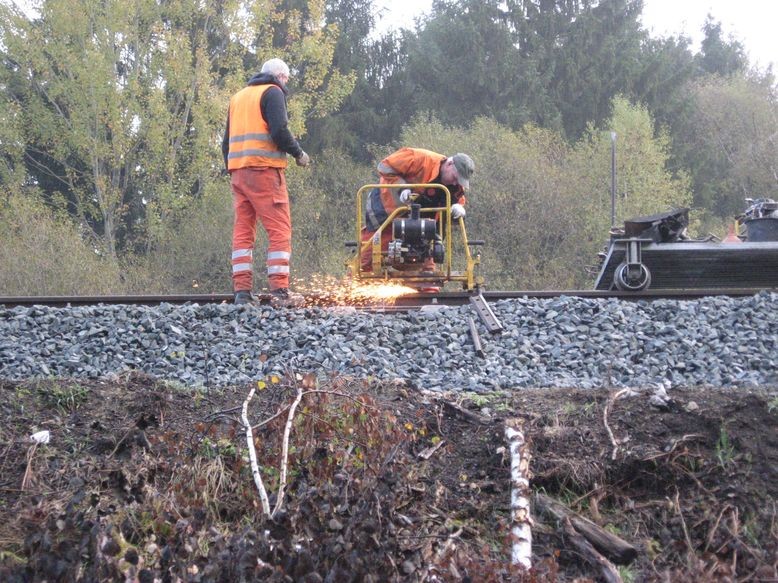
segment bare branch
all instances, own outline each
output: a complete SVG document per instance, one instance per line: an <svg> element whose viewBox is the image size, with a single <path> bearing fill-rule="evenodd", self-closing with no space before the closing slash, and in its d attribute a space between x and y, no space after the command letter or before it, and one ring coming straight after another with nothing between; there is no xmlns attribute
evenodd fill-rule
<svg viewBox="0 0 778 583"><path fill-rule="evenodd" d="M256 388L252 388L242 406L242 419L246 434L246 438L248 447L251 466L255 484L259 492L263 510L266 515L270 516L270 508L268 496L258 467L256 451L254 445L252 428L248 420L248 415L247 413L249 401L253 398Z"/></svg>
<svg viewBox="0 0 778 583"><path fill-rule="evenodd" d="M276 504L271 517L276 515L282 506L285 491L288 465L288 458L289 440L294 414L304 394L301 388L298 388L297 397L290 407L282 443L282 452L280 474L279 485Z"/></svg>
<svg viewBox="0 0 778 583"><path fill-rule="evenodd" d="M610 397L604 408L603 417L604 424L611 442L613 445L613 451L611 456L611 460L615 460L618 452L618 443L608 423L608 415L609 409L616 400L629 391L629 389L622 389Z"/></svg>

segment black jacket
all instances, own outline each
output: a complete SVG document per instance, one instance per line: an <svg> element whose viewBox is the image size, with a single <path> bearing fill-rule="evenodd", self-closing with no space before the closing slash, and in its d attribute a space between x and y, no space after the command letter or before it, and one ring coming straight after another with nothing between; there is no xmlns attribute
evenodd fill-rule
<svg viewBox="0 0 778 583"><path fill-rule="evenodd" d="M260 102L260 113L268 125L273 140L278 148L296 158L302 154L302 149L288 128L288 119L286 98L288 91L275 76L265 73L258 73L253 76L248 83L249 86L270 84L276 86L278 90L269 89L263 93ZM222 146L225 168L227 167L229 148L229 111Z"/></svg>

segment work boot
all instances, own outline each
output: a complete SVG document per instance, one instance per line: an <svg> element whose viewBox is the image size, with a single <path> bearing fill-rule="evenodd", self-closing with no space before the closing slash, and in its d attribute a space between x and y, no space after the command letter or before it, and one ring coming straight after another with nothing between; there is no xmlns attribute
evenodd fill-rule
<svg viewBox="0 0 778 583"><path fill-rule="evenodd" d="M278 288L274 290L271 290L270 294L271 298L270 302L272 307L301 307L304 303L304 299L301 294L290 292L289 288Z"/></svg>
<svg viewBox="0 0 778 583"><path fill-rule="evenodd" d="M252 304L256 302L256 299L253 295L250 290L239 290L234 293L234 304L239 305Z"/></svg>

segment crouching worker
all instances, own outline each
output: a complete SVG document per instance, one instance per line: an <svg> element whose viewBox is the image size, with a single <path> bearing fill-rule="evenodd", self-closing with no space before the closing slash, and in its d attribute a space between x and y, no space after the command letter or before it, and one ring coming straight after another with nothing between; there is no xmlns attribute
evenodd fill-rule
<svg viewBox="0 0 778 583"><path fill-rule="evenodd" d="M380 184L417 184L430 183L441 184L447 187L451 194L451 216L455 220L465 215L465 191L469 190L469 180L474 171L474 162L468 155L459 153L449 157L424 149L405 147L393 153L381 161L377 167L380 178ZM412 189L391 188L375 188L368 193L365 205L365 222L361 239L363 243L370 240L382 224L394 210L409 203L413 193L419 195L413 202L424 208L443 207L446 203L445 192L439 188L418 188ZM361 267L363 271L372 271L371 249L367 248L361 255ZM392 228L384 228L381 238L381 250L386 253L392 237ZM422 269L425 273L434 272L435 268L432 258L426 258Z"/></svg>
<svg viewBox="0 0 778 583"><path fill-rule="evenodd" d="M274 58L264 63L260 73L255 75L245 87L230 99L228 118L222 148L227 170L230 174L233 196L234 218L232 242L232 276L235 304L253 303L253 250L255 245L257 221L261 222L268 236L268 245L266 263L272 306L297 306L303 303L303 296L289 292L289 282L292 234L289 201L285 178L288 154L293 156L298 166L308 166L310 159L289 130L286 99L290 68L280 59Z"/></svg>

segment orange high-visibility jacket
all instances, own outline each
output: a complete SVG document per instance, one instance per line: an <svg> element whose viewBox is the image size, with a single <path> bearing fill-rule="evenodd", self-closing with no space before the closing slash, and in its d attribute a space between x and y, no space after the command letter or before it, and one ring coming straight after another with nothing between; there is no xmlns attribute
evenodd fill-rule
<svg viewBox="0 0 778 583"><path fill-rule="evenodd" d="M262 116L260 108L260 101L265 91L276 86L271 84L247 86L234 95L230 101L229 112L229 142L228 171L250 167L287 168L287 154L278 148L272 139L268 125Z"/></svg>
<svg viewBox="0 0 778 583"><path fill-rule="evenodd" d="M400 149L388 156L379 163L377 167L380 177L380 184L399 184L432 183L439 177L441 164L446 160L446 156L425 149L405 147ZM366 226L368 230L375 231L397 207L402 205L399 196L402 189L377 189L369 193L366 204ZM452 195L452 203L464 204L465 200L464 194L460 186L449 188ZM432 197L435 190L427 189ZM424 189L413 189L418 192Z"/></svg>

